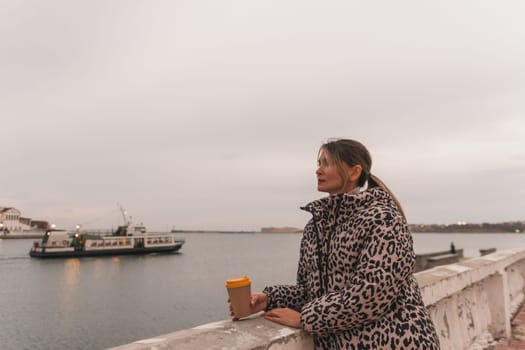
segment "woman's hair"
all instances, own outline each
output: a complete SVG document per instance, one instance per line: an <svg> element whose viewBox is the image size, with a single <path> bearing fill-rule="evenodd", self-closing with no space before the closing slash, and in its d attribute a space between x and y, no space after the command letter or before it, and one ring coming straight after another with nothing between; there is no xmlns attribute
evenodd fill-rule
<svg viewBox="0 0 525 350"><path fill-rule="evenodd" d="M405 215L401 205L391 190L376 176L371 174L372 159L370 153L364 145L357 141L349 139L334 139L327 142L320 147L319 154L322 150L326 150L332 158L343 180L343 184L345 187L349 179L345 170L344 172L343 163L345 163L351 167L359 164L362 168L362 171L357 183L358 186L363 187L368 179L368 187L379 187L386 191L392 197L404 218Z"/></svg>

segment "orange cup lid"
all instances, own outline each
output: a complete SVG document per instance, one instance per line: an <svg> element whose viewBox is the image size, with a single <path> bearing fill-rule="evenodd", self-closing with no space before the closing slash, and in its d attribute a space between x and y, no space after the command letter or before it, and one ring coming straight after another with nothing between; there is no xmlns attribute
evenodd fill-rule
<svg viewBox="0 0 525 350"><path fill-rule="evenodd" d="M231 279L228 279L226 282L226 288L238 288L247 286L251 285L251 281L249 277L247 276L243 276L243 277Z"/></svg>

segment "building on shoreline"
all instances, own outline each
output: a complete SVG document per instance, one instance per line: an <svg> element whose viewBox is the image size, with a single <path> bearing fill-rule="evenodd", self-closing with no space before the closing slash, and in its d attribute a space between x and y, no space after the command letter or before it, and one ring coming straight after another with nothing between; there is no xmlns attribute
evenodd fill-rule
<svg viewBox="0 0 525 350"><path fill-rule="evenodd" d="M20 210L13 207L0 207L0 233L5 234L13 232L20 232L38 230L44 230L49 228L49 224L47 221L37 220L32 220L31 218L23 217L22 218Z"/></svg>

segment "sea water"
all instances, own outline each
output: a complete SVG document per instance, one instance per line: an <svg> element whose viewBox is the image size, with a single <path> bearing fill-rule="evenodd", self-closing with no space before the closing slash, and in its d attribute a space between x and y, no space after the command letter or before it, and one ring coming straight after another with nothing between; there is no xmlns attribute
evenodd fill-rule
<svg viewBox="0 0 525 350"><path fill-rule="evenodd" d="M265 234L190 233L179 235L187 240L180 253L137 256L103 257L40 260L27 256L33 240L0 240L0 350L21 349L102 349L160 335L182 329L229 318L225 281L229 278L247 275L252 279L252 291L261 290L267 284L294 284L301 234ZM449 249L452 241L457 249L463 249L466 257L479 256L479 249L494 248L501 250L525 245L525 235L517 234L414 234L414 247L417 254Z"/></svg>

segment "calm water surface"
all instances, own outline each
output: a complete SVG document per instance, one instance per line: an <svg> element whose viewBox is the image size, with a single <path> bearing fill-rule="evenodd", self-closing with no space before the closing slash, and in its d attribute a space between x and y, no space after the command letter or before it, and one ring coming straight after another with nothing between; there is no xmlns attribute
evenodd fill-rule
<svg viewBox="0 0 525 350"><path fill-rule="evenodd" d="M206 323L229 318L224 282L228 278L247 274L252 278L254 290L260 290L267 284L294 283L301 234L194 234L185 234L186 243L179 254L48 260L31 259L27 255L33 240L0 240L0 350L21 349L102 349ZM513 234L413 234L416 253L449 249L451 241L458 249L463 247L466 257L479 256L478 249L494 247L501 250L525 245L525 235Z"/></svg>

